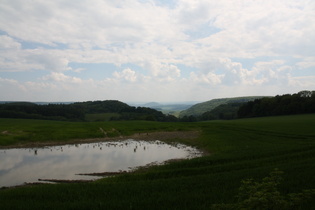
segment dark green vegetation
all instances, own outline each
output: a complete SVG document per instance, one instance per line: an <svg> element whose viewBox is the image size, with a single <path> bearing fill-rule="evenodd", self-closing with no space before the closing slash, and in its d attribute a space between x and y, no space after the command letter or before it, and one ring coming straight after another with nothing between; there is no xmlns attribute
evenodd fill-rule
<svg viewBox="0 0 315 210"><path fill-rule="evenodd" d="M237 115L239 108L245 103L229 103L225 104L222 104L216 107L210 111L204 113L196 119L203 120L229 120L238 118L238 115Z"/></svg>
<svg viewBox="0 0 315 210"><path fill-rule="evenodd" d="M193 121L216 120L228 120L233 119L253 117L274 116L283 115L302 114L315 113L315 91L300 91L299 93L293 94L278 95L274 97L252 97L234 98L216 99L193 106L187 110L181 112L181 116L185 114L180 120L193 122Z"/></svg>
<svg viewBox="0 0 315 210"><path fill-rule="evenodd" d="M210 120L228 120L241 118L284 115L298 114L315 113L315 91L300 91L299 93L272 97L261 97L257 96L247 97L228 98L216 99L194 105L183 111L179 111L189 106L183 104L163 105L155 103L149 103L143 106L148 106L152 107L135 107L116 100L96 101L80 102L64 104L44 104L40 105L28 102L16 102L0 104L0 118L13 118L36 119L70 121L110 121L133 120L158 121L161 122L190 122Z"/></svg>
<svg viewBox="0 0 315 210"><path fill-rule="evenodd" d="M221 105L231 103L243 103L257 99L263 97L257 96L250 96L248 97L242 97L230 98L212 99L212 100L196 104L189 108L181 112L180 113L179 117L183 118L185 116L195 116L193 117L199 116L206 112L208 112Z"/></svg>
<svg viewBox="0 0 315 210"><path fill-rule="evenodd" d="M160 121L173 121L177 119L173 116L165 115L161 112L154 109L149 108L145 107L136 107L130 106L122 102L114 100L109 100L105 101L96 101L80 102L68 104L54 104L38 105L34 103L26 102L16 102L10 103L0 104L0 117L5 118L15 118L34 119L57 120L77 121L104 120L137 120ZM94 114L103 114L103 117L99 117L95 118Z"/></svg>
<svg viewBox="0 0 315 210"><path fill-rule="evenodd" d="M292 193L284 195L279 191L278 187L282 180L282 176L283 172L276 169L271 172L269 176L263 178L261 182L257 182L252 179L247 179L242 181L242 185L240 186L239 191L237 196L238 200L236 203L226 204L218 204L212 205L212 208L217 209L236 209L234 210L244 209L300 209L307 201L312 199L315 195L315 189L309 190L305 190L299 193Z"/></svg>
<svg viewBox="0 0 315 210"><path fill-rule="evenodd" d="M315 91L301 91L291 95L289 94L268 98L257 99L251 102L246 103L241 106L238 112L238 116L241 118L248 117L253 117L272 116L283 115L302 114L311 113L315 113Z"/></svg>
<svg viewBox="0 0 315 210"><path fill-rule="evenodd" d="M128 135L133 133L166 130L199 130L202 134L196 139L172 139L204 149L209 152L209 156L176 162L139 170L131 174L125 174L110 178L106 178L92 183L50 185L46 184L0 190L0 201L2 209L212 209L230 209L248 202L252 205L265 199L265 205L275 195L284 201L298 206L284 206L288 209L315 209L315 199L313 191L304 191L308 189L315 189L315 182L314 178L315 170L315 114L305 115L257 118L225 121L215 121L188 123L148 122L143 121L87 122L72 122L4 119L0 119L0 141L2 145L7 144L35 141L66 140L101 136L100 127L109 131L113 128L123 134ZM281 183L268 176L276 168L283 172ZM252 209L262 209L261 206L245 206ZM278 204L274 204L268 209L278 209ZM294 200L299 202L290 201L291 196Z"/></svg>
<svg viewBox="0 0 315 210"><path fill-rule="evenodd" d="M34 103L26 102L14 102L10 103L0 104L0 118L15 118L36 119L59 120L80 120L84 119L84 114L83 110L80 106L76 106L72 104L54 104L42 105L38 105Z"/></svg>

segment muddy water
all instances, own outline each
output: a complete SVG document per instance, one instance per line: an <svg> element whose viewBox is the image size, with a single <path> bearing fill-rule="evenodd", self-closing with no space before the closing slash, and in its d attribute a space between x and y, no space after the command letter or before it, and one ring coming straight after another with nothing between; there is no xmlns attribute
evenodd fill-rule
<svg viewBox="0 0 315 210"><path fill-rule="evenodd" d="M24 148L0 150L0 187L6 187L20 185L27 183L32 183L47 179L62 180L91 180L99 178L94 176L78 175L79 174L84 174L110 172L129 171L136 167L143 166L153 163L158 164L171 159L193 158L191 157L201 156L201 152L191 147L180 144L169 145L159 141L146 141L124 140L126 141L107 142L84 144L67 145L38 148Z"/></svg>

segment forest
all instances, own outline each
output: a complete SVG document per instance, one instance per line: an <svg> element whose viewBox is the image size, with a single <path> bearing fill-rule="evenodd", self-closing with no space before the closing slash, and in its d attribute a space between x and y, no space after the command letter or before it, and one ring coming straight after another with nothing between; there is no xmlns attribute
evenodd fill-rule
<svg viewBox="0 0 315 210"><path fill-rule="evenodd" d="M305 90L294 94L290 94L278 95L274 97L265 97L259 98L246 102L237 102L225 103L217 106L210 111L205 112L197 117L192 115L181 118L181 121L188 121L190 122L195 121L218 120L227 120L245 118L259 117L272 116L289 115L302 114L315 113L315 91L309 91Z"/></svg>
<svg viewBox="0 0 315 210"><path fill-rule="evenodd" d="M239 118L258 117L268 116L291 115L300 114L315 113L315 91L300 91L299 93L293 94L278 95L274 97L258 99L244 104L240 106L237 113Z"/></svg>
<svg viewBox="0 0 315 210"><path fill-rule="evenodd" d="M88 114L113 113L118 113L119 115L111 118L110 120L138 120L161 121L172 121L176 120L176 117L167 115L165 115L161 112L154 109L143 107L133 107L126 104L122 102L115 100L107 100L103 101L98 101L78 102L70 104L55 104L39 105L34 103L26 102L16 102L10 103L0 104L0 118L13 118L36 119L55 120L78 121L85 121L85 115Z"/></svg>
<svg viewBox="0 0 315 210"><path fill-rule="evenodd" d="M188 122L214 120L227 120L243 118L286 115L315 113L315 91L309 91L305 90L294 94L279 95L272 97L253 98L249 101L239 100L238 101L225 99L227 102L216 106L209 111L199 112L203 113L197 116L193 115L186 115L179 118L172 115L163 114L161 111L146 107L135 107L119 101L115 100L95 101L79 102L68 104L50 104L40 105L28 102L16 102L0 104L0 118L13 118L36 119L54 120L75 121L88 121L87 115L98 115L108 113L108 120L112 121L123 120L141 120L167 122L178 122L176 121Z"/></svg>

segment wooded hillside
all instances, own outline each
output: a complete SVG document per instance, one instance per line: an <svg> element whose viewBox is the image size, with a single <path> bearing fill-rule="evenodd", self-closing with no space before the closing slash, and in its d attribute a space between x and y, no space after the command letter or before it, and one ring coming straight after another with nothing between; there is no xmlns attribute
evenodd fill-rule
<svg viewBox="0 0 315 210"><path fill-rule="evenodd" d="M315 113L315 91L300 91L299 93L293 94L278 95L274 97L257 99L242 105L239 109L238 113L238 117L242 118L249 117L275 116L280 115L304 114L309 113Z"/></svg>
<svg viewBox="0 0 315 210"><path fill-rule="evenodd" d="M37 119L60 120L84 121L86 114L116 113L115 117L113 117L109 120L140 120L163 121L174 121L178 120L173 116L164 115L162 112L149 108L143 107L133 107L126 104L122 102L115 100L108 100L104 101L96 101L80 102L69 104L56 104L38 105L34 103L26 102L16 102L10 103L0 104L0 118L16 118Z"/></svg>
<svg viewBox="0 0 315 210"><path fill-rule="evenodd" d="M179 116L181 118L183 118L185 116L192 116L197 117L195 116L200 116L206 112L208 112L223 104L234 103L242 103L255 100L255 99L262 98L262 96L250 96L246 97L242 97L228 98L212 99L212 100L200 103L194 105L188 109L181 112Z"/></svg>

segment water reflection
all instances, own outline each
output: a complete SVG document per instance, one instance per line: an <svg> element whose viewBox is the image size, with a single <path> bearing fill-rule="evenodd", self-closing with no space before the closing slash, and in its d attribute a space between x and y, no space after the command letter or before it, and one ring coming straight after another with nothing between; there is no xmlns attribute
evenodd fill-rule
<svg viewBox="0 0 315 210"><path fill-rule="evenodd" d="M154 141L150 142L146 141L125 140L116 142L103 142L87 144L78 144L28 149L30 148L0 150L0 187L20 185L26 183L38 182L39 179L53 179L84 180L97 179L93 176L83 176L78 174L127 171L132 168L149 164L153 162L160 163L172 159L197 157L202 154L195 149L182 144L170 145L160 141Z"/></svg>

